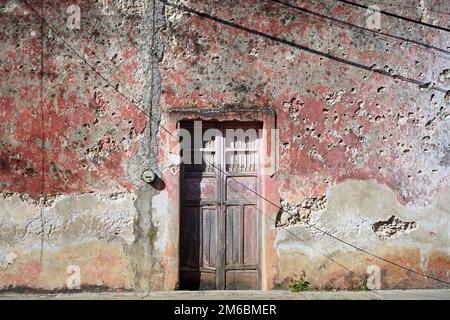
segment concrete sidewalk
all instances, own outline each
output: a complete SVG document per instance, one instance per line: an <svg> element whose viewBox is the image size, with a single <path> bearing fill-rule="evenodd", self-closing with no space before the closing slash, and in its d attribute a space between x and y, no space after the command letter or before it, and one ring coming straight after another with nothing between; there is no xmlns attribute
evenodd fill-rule
<svg viewBox="0 0 450 320"><path fill-rule="evenodd" d="M108 300L450 300L450 289L424 289L422 290L386 290L364 291L312 291L297 293L292 293L288 291L280 291L276 290L270 291L174 291L115 293L111 292L99 293L72 293L50 294L24 294L6 293L0 294L0 300Z"/></svg>

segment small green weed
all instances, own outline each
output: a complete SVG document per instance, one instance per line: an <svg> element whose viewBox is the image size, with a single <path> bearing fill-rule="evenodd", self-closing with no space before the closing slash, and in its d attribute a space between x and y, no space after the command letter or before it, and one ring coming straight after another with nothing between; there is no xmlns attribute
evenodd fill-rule
<svg viewBox="0 0 450 320"><path fill-rule="evenodd" d="M291 291L296 293L304 291L308 291L310 288L310 281L309 283L306 279L306 275L305 271L302 271L302 274L301 274L299 279L296 280L292 279L290 284L289 287Z"/></svg>

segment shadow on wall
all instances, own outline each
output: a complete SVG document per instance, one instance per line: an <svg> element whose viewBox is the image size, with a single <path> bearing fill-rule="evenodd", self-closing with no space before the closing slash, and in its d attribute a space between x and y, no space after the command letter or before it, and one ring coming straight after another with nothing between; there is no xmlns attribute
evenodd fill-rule
<svg viewBox="0 0 450 320"><path fill-rule="evenodd" d="M200 225L202 225L202 209L200 200L201 198L201 192L202 178L180 184L182 197L180 220L180 276L179 289L184 290L211 290L215 289L215 275L212 281L206 281L202 279L202 275L199 264L200 258L201 235L203 230L200 230ZM183 206L184 198L194 199L189 201L188 205ZM186 195L186 188L188 188L188 198Z"/></svg>

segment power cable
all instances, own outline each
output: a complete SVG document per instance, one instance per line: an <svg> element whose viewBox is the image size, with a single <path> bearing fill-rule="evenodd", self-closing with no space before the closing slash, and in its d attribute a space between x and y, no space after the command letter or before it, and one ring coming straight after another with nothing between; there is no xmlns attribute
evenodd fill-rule
<svg viewBox="0 0 450 320"><path fill-rule="evenodd" d="M450 32L450 29L445 27L440 26L427 23L413 19L408 17L402 16L389 12L382 10L377 10L373 7L361 4L346 0L336 0L336 1L350 5L368 10L375 12L378 12L382 14L402 20L403 20L420 25L427 27L436 29L442 31Z"/></svg>
<svg viewBox="0 0 450 320"><path fill-rule="evenodd" d="M407 82L413 84L418 85L421 87L426 87L430 84L411 78L393 73L357 62L345 59L302 45L300 45L292 41L277 37L270 34L255 30L231 21L225 20L207 13L199 11L183 5L174 4L164 0L157 0L160 2L168 6L176 8L199 16L218 23L229 26L242 31L268 39L272 41L284 44L302 51L317 55L337 62L355 67L360 69L378 74L395 79L399 81ZM429 89L443 93L447 93L449 90L436 86L434 86Z"/></svg>
<svg viewBox="0 0 450 320"><path fill-rule="evenodd" d="M450 61L450 51L440 48L424 43L414 40L386 33L380 32L356 25L352 24L348 22L324 15L304 8L290 3L285 1L275 0L269 0L271 1L291 8L297 10L303 14L309 16L314 16L322 20L328 20L339 26L343 28L351 29L353 28L361 31L360 34L366 33L369 34L369 33L377 37L382 36L387 42L391 38L402 42L406 42L412 45L416 45L418 49L426 53L436 55L429 51L422 48L431 49L437 52L445 54L446 56L439 55L439 57Z"/></svg>
<svg viewBox="0 0 450 320"><path fill-rule="evenodd" d="M399 7L403 8L416 9L420 9L425 10L428 12L430 12L443 15L450 15L450 12L441 11L437 10L434 10L419 6L413 6L401 4L399 2L395 2L381 1L377 0L376 3L378 5L383 5Z"/></svg>

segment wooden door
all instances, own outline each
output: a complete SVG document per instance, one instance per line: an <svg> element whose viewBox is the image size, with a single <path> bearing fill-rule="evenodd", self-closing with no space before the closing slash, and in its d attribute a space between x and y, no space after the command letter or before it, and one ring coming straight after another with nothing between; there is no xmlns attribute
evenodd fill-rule
<svg viewBox="0 0 450 320"><path fill-rule="evenodd" d="M248 189L258 192L258 137L253 135L236 137L226 133L239 128L245 131L251 129L257 134L257 125L248 123L203 123L203 132L209 129L216 129L217 135L203 142L200 149L195 149L193 142L190 150L182 150L191 154L202 153L203 164L182 164L181 187L180 255L180 289L194 290L231 289L260 289L260 256L258 197ZM193 132L192 123L186 123L183 127Z"/></svg>

